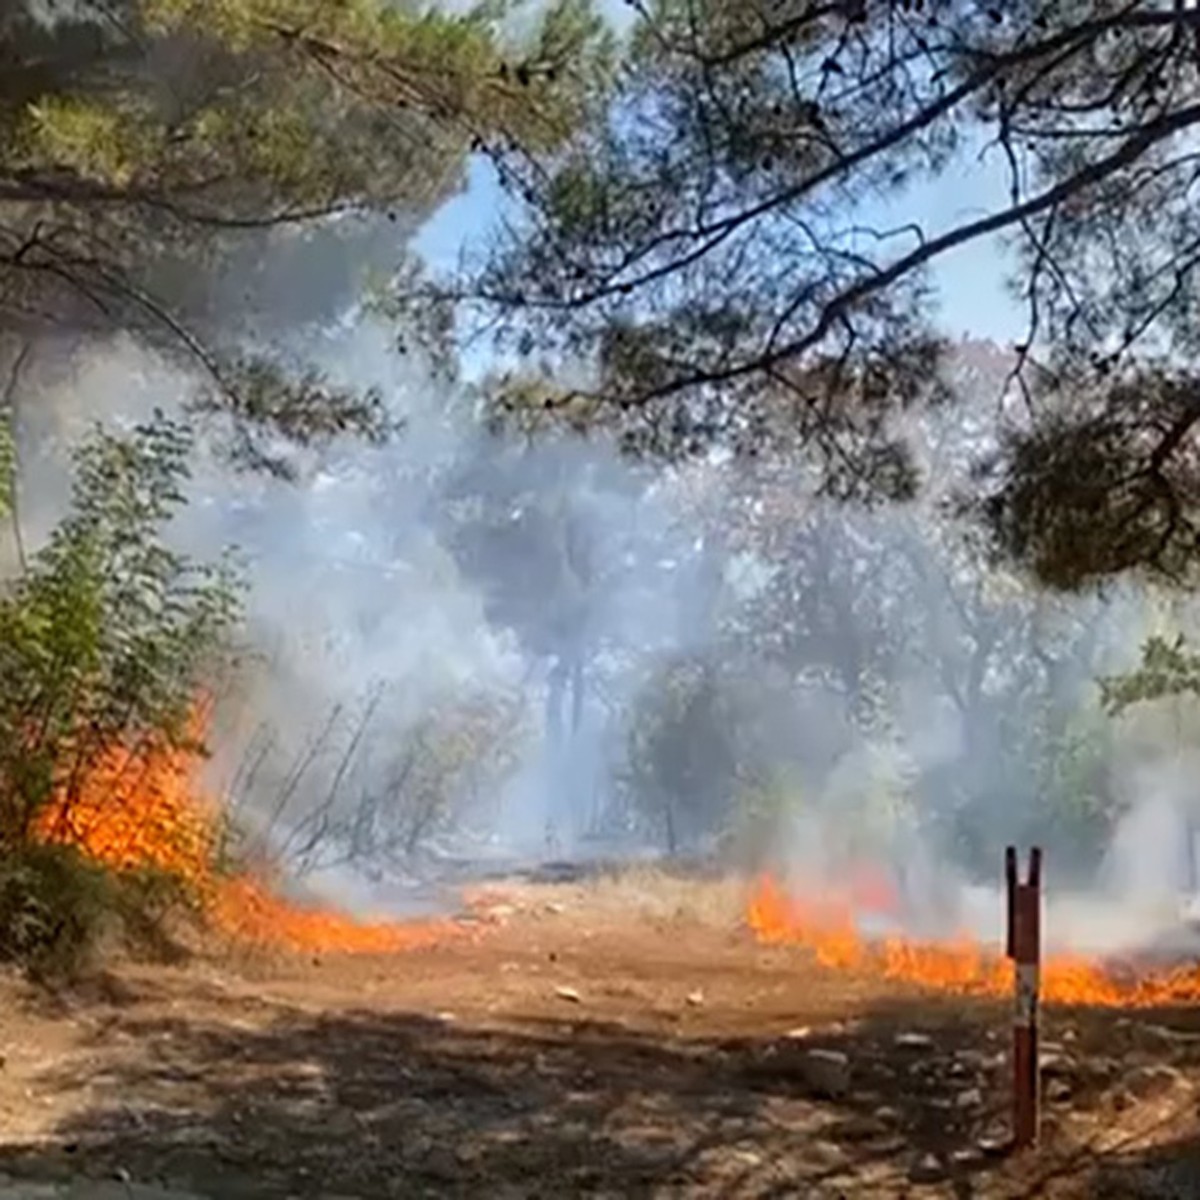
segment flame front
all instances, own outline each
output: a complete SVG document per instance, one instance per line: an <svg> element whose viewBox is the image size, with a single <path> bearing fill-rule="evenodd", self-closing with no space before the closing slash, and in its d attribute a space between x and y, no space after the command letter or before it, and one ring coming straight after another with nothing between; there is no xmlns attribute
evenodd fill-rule
<svg viewBox="0 0 1200 1200"><path fill-rule="evenodd" d="M803 900L785 890L772 875L762 876L753 888L746 911L747 924L762 944L807 947L822 966L963 995L1006 997L1012 994L1014 981L1011 961L966 933L945 942L922 942L899 937L867 939L856 926L854 902L847 899ZM1040 996L1048 1003L1113 1007L1146 1007L1200 1003L1200 963L1120 978L1103 966L1084 957L1054 954L1042 963Z"/></svg>
<svg viewBox="0 0 1200 1200"><path fill-rule="evenodd" d="M427 946L464 933L463 927L449 921L363 923L334 911L303 908L278 897L264 881L247 873L227 875L215 870L221 816L218 806L201 795L196 786L200 756L186 749L116 747L103 752L90 768L39 813L34 835L46 841L76 845L94 859L121 872L147 866L171 873L192 887L213 927L231 938L304 952L389 953ZM208 721L204 707L197 707L189 740L198 741Z"/></svg>

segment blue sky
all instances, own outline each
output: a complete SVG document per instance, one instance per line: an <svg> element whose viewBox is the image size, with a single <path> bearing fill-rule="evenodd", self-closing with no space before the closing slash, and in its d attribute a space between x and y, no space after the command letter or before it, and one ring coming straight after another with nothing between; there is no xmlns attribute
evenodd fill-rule
<svg viewBox="0 0 1200 1200"><path fill-rule="evenodd" d="M1018 340L1024 335L1025 314L1004 289L1005 257L995 238L965 246L939 261L933 273L940 299L940 323L946 334L993 338L1001 342ZM901 208L890 210L891 222L917 219L928 234L977 217L1006 202L1006 182L999 163L993 158L991 162L967 162L934 185L914 189ZM453 267L465 242L484 236L497 214L503 198L488 167L478 163L472 167L468 189L443 207L423 229L417 239L417 248L436 266ZM600 0L599 6L619 30L628 27L634 10L622 0ZM881 226L890 219L882 209L878 215Z"/></svg>
<svg viewBox="0 0 1200 1200"><path fill-rule="evenodd" d="M989 337L1002 342L1020 339L1024 330L1024 313L1004 289L1005 257L994 238L964 246L940 260L933 273L941 303L941 325L947 334ZM467 190L447 203L422 230L416 246L435 266L453 267L464 244L483 236L494 220L503 198L487 166L474 165ZM938 185L917 188L902 210L907 218L917 217L928 233L982 215L1004 201L1004 183L997 170L984 166L944 178Z"/></svg>

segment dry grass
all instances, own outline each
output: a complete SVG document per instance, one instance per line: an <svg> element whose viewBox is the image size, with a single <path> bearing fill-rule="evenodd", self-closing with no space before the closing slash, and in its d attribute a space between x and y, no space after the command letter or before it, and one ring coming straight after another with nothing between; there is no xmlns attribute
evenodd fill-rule
<svg viewBox="0 0 1200 1200"><path fill-rule="evenodd" d="M742 922L749 885L745 878L733 874L707 875L699 871L653 864L635 864L607 869L584 880L559 884L533 884L516 881L465 894L469 906L485 909L500 904L523 909L559 909L585 912L590 920L627 920L632 916L652 921L684 920L716 928L734 928Z"/></svg>

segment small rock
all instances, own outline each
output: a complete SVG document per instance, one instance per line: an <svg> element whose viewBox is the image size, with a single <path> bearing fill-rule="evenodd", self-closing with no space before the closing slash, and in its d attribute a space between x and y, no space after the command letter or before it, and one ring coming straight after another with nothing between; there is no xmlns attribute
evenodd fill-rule
<svg viewBox="0 0 1200 1200"><path fill-rule="evenodd" d="M555 988L555 995L559 998L568 1002L577 1004L582 1002L581 994L574 988L566 986L560 986Z"/></svg>
<svg viewBox="0 0 1200 1200"><path fill-rule="evenodd" d="M976 1142L976 1146L985 1157L999 1157L1005 1154L1011 1149L1013 1142L1012 1136L1007 1129L994 1125L982 1134Z"/></svg>
<svg viewBox="0 0 1200 1200"><path fill-rule="evenodd" d="M1065 1104L1071 1099L1072 1093L1071 1085L1067 1080L1056 1078L1048 1081L1045 1091L1046 1100L1052 1104Z"/></svg>
<svg viewBox="0 0 1200 1200"><path fill-rule="evenodd" d="M896 1036L894 1043L897 1048L914 1050L932 1048L933 1040L930 1036L916 1032L906 1032Z"/></svg>
<svg viewBox="0 0 1200 1200"><path fill-rule="evenodd" d="M875 1116L878 1121L885 1122L893 1122L899 1119L900 1114L897 1109L889 1106L885 1106L876 1110Z"/></svg>
<svg viewBox="0 0 1200 1200"><path fill-rule="evenodd" d="M703 1005L705 997L702 990L697 990L692 992L686 997L686 1001L689 1006L696 1007Z"/></svg>
<svg viewBox="0 0 1200 1200"><path fill-rule="evenodd" d="M960 1167L970 1166L980 1163L984 1157L984 1151L979 1146L958 1149L951 1154L950 1160L953 1165Z"/></svg>
<svg viewBox="0 0 1200 1200"><path fill-rule="evenodd" d="M807 1052L802 1061L802 1070L806 1081L811 1088L819 1094L832 1099L841 1098L848 1092L850 1080L850 1064L848 1055L837 1051L818 1049L814 1049Z"/></svg>
<svg viewBox="0 0 1200 1200"><path fill-rule="evenodd" d="M787 1039L796 1040L806 1040L811 1034L811 1028L807 1026L800 1026L789 1031L784 1035Z"/></svg>
<svg viewBox="0 0 1200 1200"><path fill-rule="evenodd" d="M909 1173L909 1180L914 1183L933 1183L942 1181L945 1177L946 1172L940 1159L932 1153L926 1153L913 1167Z"/></svg>
<svg viewBox="0 0 1200 1200"><path fill-rule="evenodd" d="M1062 1052L1053 1052L1039 1054L1039 1066L1041 1074L1046 1077L1062 1077L1071 1073L1076 1070L1076 1062Z"/></svg>
<svg viewBox="0 0 1200 1200"><path fill-rule="evenodd" d="M961 1110L975 1108L981 1106L983 1102L982 1090L978 1088L971 1088L957 1094L955 1098L955 1107Z"/></svg>
<svg viewBox="0 0 1200 1200"><path fill-rule="evenodd" d="M983 1070L987 1069L993 1057L977 1050L968 1049L957 1052L956 1056L956 1062L971 1070Z"/></svg>
<svg viewBox="0 0 1200 1200"><path fill-rule="evenodd" d="M566 906L558 902L547 902L543 907L543 911L552 915L562 915L566 910Z"/></svg>

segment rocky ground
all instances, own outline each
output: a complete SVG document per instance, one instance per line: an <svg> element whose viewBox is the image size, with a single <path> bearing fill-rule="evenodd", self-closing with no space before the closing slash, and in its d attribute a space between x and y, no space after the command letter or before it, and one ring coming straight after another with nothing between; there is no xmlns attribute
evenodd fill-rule
<svg viewBox="0 0 1200 1200"><path fill-rule="evenodd" d="M1 982L0 1199L71 1196L147 1200L259 1197L887 1197L1200 1197L1200 1011L1045 1013L1046 1137L1040 1152L1013 1158L1001 1150L1007 1101L1007 1005L964 1002L821 970L801 952L756 947L737 923L738 896L720 884L689 885L648 877L633 882L512 886L483 904L489 921L439 948L383 959L196 961L172 967L125 966L53 1000L10 978Z"/></svg>

